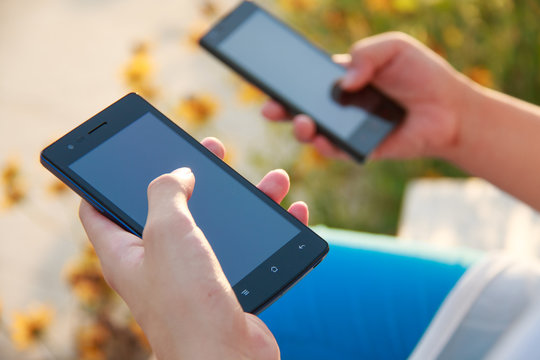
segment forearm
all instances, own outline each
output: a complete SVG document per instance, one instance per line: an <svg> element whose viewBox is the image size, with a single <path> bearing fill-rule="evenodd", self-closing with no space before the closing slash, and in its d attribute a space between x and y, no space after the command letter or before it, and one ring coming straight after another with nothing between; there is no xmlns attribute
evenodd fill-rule
<svg viewBox="0 0 540 360"><path fill-rule="evenodd" d="M474 175L484 178L519 199L540 210L540 168L539 164L540 150L540 108L509 96L471 84L463 96L464 102L462 107L458 140L455 146L448 152L442 156Z"/></svg>

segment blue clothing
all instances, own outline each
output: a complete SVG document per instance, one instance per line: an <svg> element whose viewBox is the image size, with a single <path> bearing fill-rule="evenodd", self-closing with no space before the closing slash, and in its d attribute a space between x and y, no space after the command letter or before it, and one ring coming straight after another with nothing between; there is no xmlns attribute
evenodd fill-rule
<svg viewBox="0 0 540 360"><path fill-rule="evenodd" d="M330 242L330 252L325 260L293 288L260 315L277 339L284 360L305 359L405 359L412 351L446 296L475 258L474 254L465 256L443 255L428 251L411 251L394 240L388 241L387 237L354 233L346 231L317 228L318 233Z"/></svg>

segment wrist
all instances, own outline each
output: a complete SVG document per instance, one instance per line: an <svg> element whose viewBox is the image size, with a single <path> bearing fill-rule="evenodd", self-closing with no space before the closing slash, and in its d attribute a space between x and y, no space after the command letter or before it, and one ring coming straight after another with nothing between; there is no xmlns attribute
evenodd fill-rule
<svg viewBox="0 0 540 360"><path fill-rule="evenodd" d="M475 142L474 137L478 135L483 119L483 109L487 108L485 104L488 99L485 88L477 84L462 74L458 74L458 80L455 91L458 95L452 105L454 111L453 112L455 131L452 141L444 148L435 154L436 156L453 163L458 166L462 166L463 158L467 156L473 150Z"/></svg>
<svg viewBox="0 0 540 360"><path fill-rule="evenodd" d="M240 337L240 333L245 333L234 327L230 327L226 330L217 324L213 324L214 326L185 326L186 319L178 319L175 321L177 326L155 329L149 333L148 337L152 350L156 355L157 359L162 360L195 359L199 360L222 359L226 360L231 359L248 359L245 355L245 348L242 343L238 341ZM208 319L203 320L209 325L212 322Z"/></svg>
<svg viewBox="0 0 540 360"><path fill-rule="evenodd" d="M218 313L206 310L206 315L198 310L185 311L180 317L172 315L166 320L151 321L142 328L148 331L148 338L152 348L158 359L163 360L191 359L204 360L209 359L240 360L263 359L274 360L279 358L279 351L275 340L270 332L259 319L243 312L239 307L236 311L229 309L219 309Z"/></svg>

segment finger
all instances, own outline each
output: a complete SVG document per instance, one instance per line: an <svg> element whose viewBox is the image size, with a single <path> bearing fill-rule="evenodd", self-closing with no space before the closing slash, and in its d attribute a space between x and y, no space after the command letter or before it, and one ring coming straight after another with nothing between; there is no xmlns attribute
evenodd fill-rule
<svg viewBox="0 0 540 360"><path fill-rule="evenodd" d="M125 272L124 261L128 254L133 254L134 251L142 251L142 240L138 237L126 231L105 217L86 201L82 200L79 209L79 216L86 232L101 262L104 274L111 287L118 291L118 286L122 281L115 280L121 278Z"/></svg>
<svg viewBox="0 0 540 360"><path fill-rule="evenodd" d="M402 33L386 33L361 40L354 44L351 50L351 63L348 71L341 82L342 88L348 91L357 91L369 83L376 75L376 73L387 65L404 49L406 43L410 42L409 38Z"/></svg>
<svg viewBox="0 0 540 360"><path fill-rule="evenodd" d="M268 100L264 105L262 109L262 114L270 120L275 121L280 121L287 120L290 116L283 106L277 102L273 100Z"/></svg>
<svg viewBox="0 0 540 360"><path fill-rule="evenodd" d="M148 187L148 214L143 236L145 249L149 249L152 254L159 254L176 249L178 244L176 240L193 231L196 226L194 221L188 208L187 203L192 194L195 183L195 177L189 168L180 168L170 173L162 175L152 181Z"/></svg>
<svg viewBox="0 0 540 360"><path fill-rule="evenodd" d="M349 54L335 54L333 55L332 56L332 60L336 63L342 65L346 67L351 64L351 55Z"/></svg>
<svg viewBox="0 0 540 360"><path fill-rule="evenodd" d="M222 142L218 139L214 137L207 137L202 140L201 143L204 146L209 150L215 155L222 160L224 159L226 151L225 147Z"/></svg>
<svg viewBox="0 0 540 360"><path fill-rule="evenodd" d="M271 171L262 178L257 187L277 203L280 203L288 193L290 186L290 182L288 174L284 170L280 169L276 169Z"/></svg>
<svg viewBox="0 0 540 360"><path fill-rule="evenodd" d="M256 344L256 349L252 359L281 359L278 345L272 333L263 321L255 315L248 313L244 313L247 327L246 339L252 344Z"/></svg>
<svg viewBox="0 0 540 360"><path fill-rule="evenodd" d="M323 135L317 134L317 126L307 115L298 115L293 120L295 137L301 142L312 143L322 155L329 157L343 159L348 159L349 155L344 152L337 147Z"/></svg>
<svg viewBox="0 0 540 360"><path fill-rule="evenodd" d="M120 248L133 245L142 245L141 239L125 230L101 214L85 200L81 200L79 211L79 216L86 232L98 255L103 255L103 258L113 258L119 255ZM114 242L109 240L112 238L118 239L123 237L127 238L121 242L116 241Z"/></svg>
<svg viewBox="0 0 540 360"><path fill-rule="evenodd" d="M348 155L340 149L325 137L321 135L317 135L313 140L313 146L318 150L321 155L332 158L347 159Z"/></svg>
<svg viewBox="0 0 540 360"><path fill-rule="evenodd" d="M290 213L305 225L307 226L308 225L309 217L309 210L307 204L302 201L299 201L294 203L289 207L288 212Z"/></svg>
<svg viewBox="0 0 540 360"><path fill-rule="evenodd" d="M381 142L373 152L369 155L369 160L382 159L407 158L417 157L421 154L425 154L426 150L426 143L420 139L418 135L421 131L421 129L416 129L413 123L411 126L400 126Z"/></svg>
<svg viewBox="0 0 540 360"><path fill-rule="evenodd" d="M295 136L299 141L304 142L311 142L316 135L317 131L317 127L313 121L306 115L301 114L294 117L293 122L293 131Z"/></svg>

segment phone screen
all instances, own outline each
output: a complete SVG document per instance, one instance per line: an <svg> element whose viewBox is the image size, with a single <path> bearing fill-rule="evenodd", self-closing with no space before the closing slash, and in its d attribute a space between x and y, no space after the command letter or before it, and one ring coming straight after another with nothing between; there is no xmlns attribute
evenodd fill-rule
<svg viewBox="0 0 540 360"><path fill-rule="evenodd" d="M402 114L402 110L387 97L372 87L358 93L356 98L360 101L341 102L337 90L339 80L343 77L346 71L344 67L333 62L329 56L279 20L250 2L244 2L200 41L202 45L269 94L285 104L295 111L308 114L315 120L319 128L354 152L358 158L362 158L375 148L380 141L392 131Z"/></svg>
<svg viewBox="0 0 540 360"><path fill-rule="evenodd" d="M146 221L148 208L147 197L147 188L150 182L161 174L167 173L181 167L190 167L195 175L195 185L193 195L187 204L197 224L205 234L218 258L226 276L233 286L301 232L300 228L278 213L214 162L150 112L148 112L69 165L70 169L83 179L104 197L108 199L143 228Z"/></svg>

